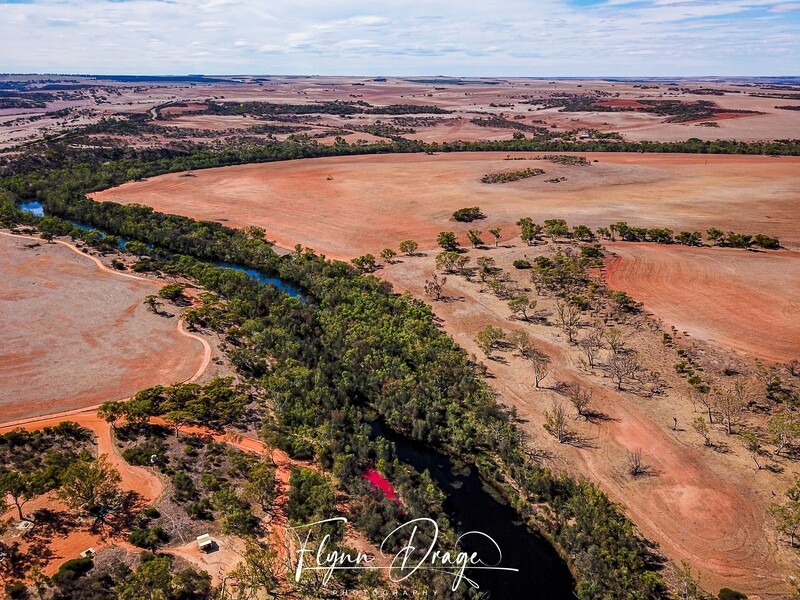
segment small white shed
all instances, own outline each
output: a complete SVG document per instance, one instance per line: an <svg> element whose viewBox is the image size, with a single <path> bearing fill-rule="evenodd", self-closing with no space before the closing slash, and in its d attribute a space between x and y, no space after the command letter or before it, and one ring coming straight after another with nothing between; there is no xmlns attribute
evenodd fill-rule
<svg viewBox="0 0 800 600"><path fill-rule="evenodd" d="M212 550L214 543L210 535L208 533L200 535L196 538L198 546L201 551L208 551Z"/></svg>

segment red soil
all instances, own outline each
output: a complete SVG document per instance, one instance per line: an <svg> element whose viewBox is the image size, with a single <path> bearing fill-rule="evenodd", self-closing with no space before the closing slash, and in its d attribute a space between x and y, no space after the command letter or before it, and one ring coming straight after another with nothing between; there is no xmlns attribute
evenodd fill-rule
<svg viewBox="0 0 800 600"><path fill-rule="evenodd" d="M558 165L543 161L505 162L506 153L465 153L430 156L422 154L343 157L230 167L197 171L191 179L176 173L130 183L95 194L95 199L147 204L162 211L210 220L223 220L230 226L260 225L283 247L292 247L297 243L313 247L329 256L343 259L395 246L404 239L416 239L422 247L434 247L437 233L445 229L464 234L467 228L504 227L503 240L517 234L516 220L527 215L537 221L557 217L598 228L623 219L632 225L704 230L709 227L779 236L784 244L800 244L796 218L800 177L800 159L739 156L592 154L589 158L601 161L588 167ZM508 169L510 165L542 167L548 175L500 185L489 185L479 182L484 174ZM489 218L474 224L458 224L450 216L455 209L478 204ZM568 178L558 185L545 183L544 179L559 176ZM519 153L530 158L537 154Z"/></svg>
<svg viewBox="0 0 800 600"><path fill-rule="evenodd" d="M672 326L693 336L767 361L786 362L800 356L800 254L793 251L765 252L749 252L738 249L700 248L647 244L617 243L608 245L618 256L609 261L606 278L611 287L625 291L662 319L667 327Z"/></svg>
<svg viewBox="0 0 800 600"><path fill-rule="evenodd" d="M4 326L0 330L0 345L7 349L0 364L0 422L93 406L107 400L126 398L142 388L160 383L168 384L200 376L210 360L210 348L201 338L185 331L178 319L167 319L149 313L142 303L145 296L158 290L164 283L111 269L67 243L45 244L31 250L23 247L35 239L3 234L0 239L0 265L4 274L4 285L0 293L0 312Z"/></svg>
<svg viewBox="0 0 800 600"><path fill-rule="evenodd" d="M120 488L124 491L132 491L138 494L143 504L153 505L163 491L163 486L159 478L149 470L131 465L121 458L112 440L110 425L96 416L93 411L61 416L36 419L24 424L8 424L0 425L0 435L19 427L29 430L35 430L55 425L66 420L75 422L93 432L96 437L97 448L96 456L105 455L120 474ZM46 545L48 558L44 571L46 575L53 575L65 561L78 557L85 549L92 548L96 551L112 546L121 546L137 552L142 550L135 549L122 539L111 537L104 531L92 532L88 529L88 524L83 524L65 533L55 532ZM23 507L25 513L29 514L40 508L46 508L58 511L67 511L66 506L51 493L34 499ZM10 518L16 519L16 509L12 509L2 516L3 520Z"/></svg>

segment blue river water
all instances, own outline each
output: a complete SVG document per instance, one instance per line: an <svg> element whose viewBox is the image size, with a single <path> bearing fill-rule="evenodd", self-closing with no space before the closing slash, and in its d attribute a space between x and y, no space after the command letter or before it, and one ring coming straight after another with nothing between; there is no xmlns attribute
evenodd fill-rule
<svg viewBox="0 0 800 600"><path fill-rule="evenodd" d="M210 263L217 267L240 271L262 284L270 284L291 296L303 299L304 297L300 289L276 277L269 276L256 269L232 263L220 261L214 261ZM44 207L40 201L33 199L22 202L18 205L20 209L35 216L40 217L45 215ZM109 235L102 230L76 221L69 220L68 222L76 228L86 231L95 231L104 236ZM119 245L120 250L124 250L126 245L130 240L124 238L120 238Z"/></svg>

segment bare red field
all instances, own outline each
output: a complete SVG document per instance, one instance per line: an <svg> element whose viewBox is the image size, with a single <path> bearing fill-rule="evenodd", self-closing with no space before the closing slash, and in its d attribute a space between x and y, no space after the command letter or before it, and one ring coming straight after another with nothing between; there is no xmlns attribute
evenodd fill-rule
<svg viewBox="0 0 800 600"><path fill-rule="evenodd" d="M347 259L368 252L376 253L411 237L424 247L434 247L436 235L443 230L455 230L466 244L466 229L504 227L503 240L517 235L516 220L527 215L540 222L549 218L566 218L571 225L582 223L598 228L623 219L632 225L705 231L708 227L778 236L785 245L800 245L800 231L795 222L800 198L800 158L593 153L589 158L600 161L587 167L558 165L545 161L505 161L506 153L461 153L430 156L422 154L343 157L239 166L198 171L190 179L176 173L124 185L93 195L98 200L147 204L161 211L220 221L238 227L255 224L266 228L268 236L287 248L300 243L337 258ZM543 167L545 175L511 183L490 185L479 182L484 174L530 167ZM459 207L479 205L488 218L470 225L453 222L451 215ZM546 183L545 178L567 177L561 184ZM536 153L521 153L515 156L534 158Z"/></svg>
<svg viewBox="0 0 800 600"><path fill-rule="evenodd" d="M606 277L612 287L624 290L662 319L667 327L672 326L693 336L767 361L784 362L800 357L800 253L784 251L765 253L744 252L740 250L716 248L712 249L646 244L616 243L609 246L618 256L610 261Z"/></svg>
<svg viewBox="0 0 800 600"><path fill-rule="evenodd" d="M107 400L127 398L142 388L158 384L169 384L192 377L204 362L204 346L197 340L182 334L176 326L176 318L169 319L151 314L142 303L145 296L158 290L162 283L117 275L101 270L88 258L60 244L44 244L36 248L25 248L33 240L2 235L0 239L0 270L3 274L3 285L0 291L0 347L4 348L0 366L0 422L92 406Z"/></svg>

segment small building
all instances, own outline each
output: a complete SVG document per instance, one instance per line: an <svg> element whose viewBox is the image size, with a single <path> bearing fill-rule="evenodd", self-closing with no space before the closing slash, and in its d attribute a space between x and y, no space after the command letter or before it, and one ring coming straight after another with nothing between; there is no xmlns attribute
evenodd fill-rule
<svg viewBox="0 0 800 600"><path fill-rule="evenodd" d="M214 543L210 535L208 533L201 535L196 538L199 550L206 552L212 550L214 546Z"/></svg>

